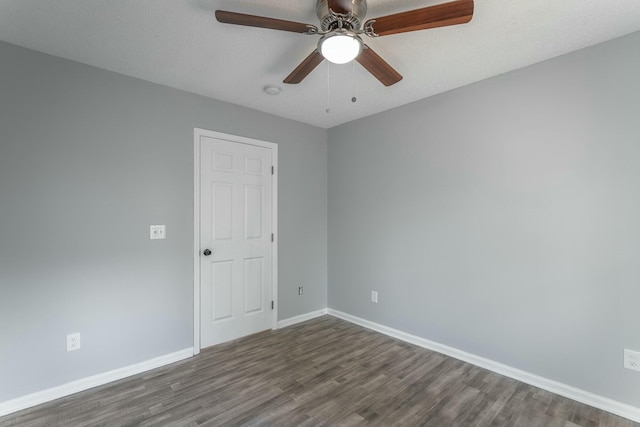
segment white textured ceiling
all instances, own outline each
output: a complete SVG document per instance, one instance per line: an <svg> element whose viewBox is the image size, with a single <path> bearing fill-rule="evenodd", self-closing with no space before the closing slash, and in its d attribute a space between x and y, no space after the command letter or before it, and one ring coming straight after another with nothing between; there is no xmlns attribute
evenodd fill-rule
<svg viewBox="0 0 640 427"><path fill-rule="evenodd" d="M213 11L221 9L302 22L318 25L314 0L105 0L0 0L0 40L79 62L326 128L379 112L572 51L640 30L640 0L476 0L474 18L469 24L388 36L364 40L405 78L393 87L384 87L358 64L328 66L326 60L299 85L286 85L280 82L315 48L318 37L285 32L217 23ZM444 2L440 0L369 0L367 19ZM276 84L284 89L279 96L266 95L261 89L268 84ZM355 93L357 103L350 102Z"/></svg>

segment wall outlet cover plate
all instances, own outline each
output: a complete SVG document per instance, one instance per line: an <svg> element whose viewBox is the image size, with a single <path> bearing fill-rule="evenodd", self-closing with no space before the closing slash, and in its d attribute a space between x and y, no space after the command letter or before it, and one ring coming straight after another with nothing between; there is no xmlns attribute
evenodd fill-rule
<svg viewBox="0 0 640 427"><path fill-rule="evenodd" d="M160 239L165 239L166 237L166 226L164 225L151 225L150 228L150 238L151 240Z"/></svg>
<svg viewBox="0 0 640 427"><path fill-rule="evenodd" d="M67 352L79 350L81 347L81 338L80 333L73 333L67 335Z"/></svg>
<svg viewBox="0 0 640 427"><path fill-rule="evenodd" d="M640 371L640 352L624 349L624 367L633 370Z"/></svg>

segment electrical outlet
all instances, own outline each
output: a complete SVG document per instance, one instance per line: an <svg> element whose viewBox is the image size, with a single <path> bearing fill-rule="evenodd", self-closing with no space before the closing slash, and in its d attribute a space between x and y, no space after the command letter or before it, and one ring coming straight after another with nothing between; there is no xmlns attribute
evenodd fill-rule
<svg viewBox="0 0 640 427"><path fill-rule="evenodd" d="M166 226L164 225L151 225L150 228L150 238L151 240L158 239L165 239L166 237Z"/></svg>
<svg viewBox="0 0 640 427"><path fill-rule="evenodd" d="M371 290L371 302L376 303L378 303L378 293L379 292Z"/></svg>
<svg viewBox="0 0 640 427"><path fill-rule="evenodd" d="M80 333L75 333L67 335L67 352L75 351L80 349L81 347L81 338Z"/></svg>
<svg viewBox="0 0 640 427"><path fill-rule="evenodd" d="M303 295L303 288L301 285L298 289L298 294L299 296Z"/></svg>
<svg viewBox="0 0 640 427"><path fill-rule="evenodd" d="M633 370L640 371L640 352L624 349L624 367Z"/></svg>

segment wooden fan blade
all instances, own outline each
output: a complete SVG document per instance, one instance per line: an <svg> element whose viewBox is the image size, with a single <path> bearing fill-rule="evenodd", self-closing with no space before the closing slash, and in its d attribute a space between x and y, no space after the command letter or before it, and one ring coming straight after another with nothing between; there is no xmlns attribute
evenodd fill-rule
<svg viewBox="0 0 640 427"><path fill-rule="evenodd" d="M380 36L420 30L467 23L473 18L474 4L473 0L457 0L450 2L386 16L367 21L364 28L371 28L375 34Z"/></svg>
<svg viewBox="0 0 640 427"><path fill-rule="evenodd" d="M298 84L325 59L316 49L306 58L298 66L290 75L286 77L283 83L290 84Z"/></svg>
<svg viewBox="0 0 640 427"><path fill-rule="evenodd" d="M220 10L216 10L215 14L216 18L219 22L224 23L240 25L263 28L301 33L313 33L317 32L317 27L302 23L252 15Z"/></svg>
<svg viewBox="0 0 640 427"><path fill-rule="evenodd" d="M364 45L363 49L359 56L355 59L385 86L390 86L400 81L403 77L383 59L368 46Z"/></svg>
<svg viewBox="0 0 640 427"><path fill-rule="evenodd" d="M335 13L342 14L347 14L353 10L353 4L352 0L328 0L327 7Z"/></svg>

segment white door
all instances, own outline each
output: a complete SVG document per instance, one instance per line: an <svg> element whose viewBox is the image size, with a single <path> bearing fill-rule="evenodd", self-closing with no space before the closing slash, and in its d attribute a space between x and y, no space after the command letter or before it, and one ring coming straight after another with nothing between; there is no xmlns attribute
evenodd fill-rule
<svg viewBox="0 0 640 427"><path fill-rule="evenodd" d="M200 317L201 347L210 346L274 327L273 323L272 282L272 230L273 152L269 148L199 135L200 163Z"/></svg>

